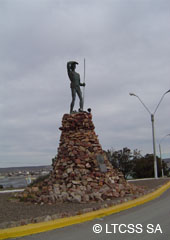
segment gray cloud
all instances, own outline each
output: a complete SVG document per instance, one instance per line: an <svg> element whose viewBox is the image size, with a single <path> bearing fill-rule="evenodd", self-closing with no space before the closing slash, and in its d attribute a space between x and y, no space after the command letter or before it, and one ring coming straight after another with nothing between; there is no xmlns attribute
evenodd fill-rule
<svg viewBox="0 0 170 240"><path fill-rule="evenodd" d="M170 49L169 42L170 38L169 13L170 5L169 1L162 0L139 1L135 0L107 1L47 0L26 1L16 0L6 0L0 2L0 45L1 49L0 68L0 114L1 118L0 125L1 132L0 137L0 166L7 166L50 164L52 157L56 154L60 136L59 126L60 127L63 114L69 111L69 106L71 99L69 84L66 69L66 61L74 59L79 62L77 70L83 77L83 59L86 58L86 78L85 107L92 107L93 118L100 141L104 149L112 148L119 149L126 146L139 149L144 153L152 152L151 118L136 97L129 97L129 92L133 92L140 96L151 111L155 109L163 93L170 89L169 75ZM169 109L170 94L167 93L155 116L155 124L157 141L170 132L169 121L170 114ZM163 154L169 157L169 142L167 137L163 142Z"/></svg>

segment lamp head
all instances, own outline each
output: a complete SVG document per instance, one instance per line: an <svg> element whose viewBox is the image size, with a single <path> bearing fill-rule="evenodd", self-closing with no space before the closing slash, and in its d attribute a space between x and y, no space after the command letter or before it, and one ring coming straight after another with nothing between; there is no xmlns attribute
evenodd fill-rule
<svg viewBox="0 0 170 240"><path fill-rule="evenodd" d="M165 93L166 94L170 92L170 89Z"/></svg>
<svg viewBox="0 0 170 240"><path fill-rule="evenodd" d="M137 96L133 93L129 93L130 96Z"/></svg>

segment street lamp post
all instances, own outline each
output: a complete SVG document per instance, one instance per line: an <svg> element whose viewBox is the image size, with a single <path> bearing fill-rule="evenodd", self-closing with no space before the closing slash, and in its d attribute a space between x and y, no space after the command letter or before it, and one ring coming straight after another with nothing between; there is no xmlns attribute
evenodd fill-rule
<svg viewBox="0 0 170 240"><path fill-rule="evenodd" d="M161 166L162 173L162 177L164 177L163 165L162 161L163 163L162 158L162 154L161 147L161 143L164 138L168 136L170 136L170 134L168 134L163 137L161 139L159 143L159 150L160 154Z"/></svg>
<svg viewBox="0 0 170 240"><path fill-rule="evenodd" d="M161 145L159 143L159 149L160 155L161 167L162 179L164 177L164 173L163 168L162 158Z"/></svg>
<svg viewBox="0 0 170 240"><path fill-rule="evenodd" d="M154 114L151 114L152 129L152 133L153 147L154 161L154 172L155 178L158 178L157 164L156 153L156 149L155 138L155 134L154 119Z"/></svg>
<svg viewBox="0 0 170 240"><path fill-rule="evenodd" d="M158 178L157 163L156 156L156 152L155 137L155 133L154 120L154 116L157 110L165 95L170 92L170 88L168 91L163 94L156 108L155 109L155 110L152 114L151 111L149 109L140 98L140 97L133 93L129 93L130 96L134 96L137 97L144 107L148 112L149 113L151 117L152 129L152 135L153 147L154 163L154 175L156 179Z"/></svg>

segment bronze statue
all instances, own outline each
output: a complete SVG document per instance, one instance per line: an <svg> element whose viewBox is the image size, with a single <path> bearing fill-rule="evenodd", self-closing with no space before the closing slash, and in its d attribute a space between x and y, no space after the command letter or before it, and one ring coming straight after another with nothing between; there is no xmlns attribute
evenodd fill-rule
<svg viewBox="0 0 170 240"><path fill-rule="evenodd" d="M81 83L80 80L80 76L76 71L75 73L76 66L78 63L74 61L69 61L67 64L67 70L69 78L71 82L70 86L72 95L72 101L70 107L70 113L73 113L74 103L75 105L76 94L76 92L78 96L80 101L79 105L80 105L79 111L82 112L83 110L83 100L82 93L80 87L80 86L84 86L85 88L85 83Z"/></svg>

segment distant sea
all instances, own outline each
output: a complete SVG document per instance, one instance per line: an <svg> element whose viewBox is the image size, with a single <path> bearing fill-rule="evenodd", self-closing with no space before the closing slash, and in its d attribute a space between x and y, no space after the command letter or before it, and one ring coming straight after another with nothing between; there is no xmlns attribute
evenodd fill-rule
<svg viewBox="0 0 170 240"><path fill-rule="evenodd" d="M0 178L0 185L2 185L4 189L5 188L11 188L9 187L16 188L23 188L27 186L28 184L26 177L22 176L18 176L16 177L6 177Z"/></svg>
<svg viewBox="0 0 170 240"><path fill-rule="evenodd" d="M5 188L11 188L9 187L16 188L23 188L27 186L27 185L31 183L31 179L25 176L14 176L14 175L10 177L5 176L5 174L9 173L24 172L30 172L49 171L52 169L51 165L47 165L45 166L41 166L17 167L4 168L0 168L0 185L2 185L4 189ZM35 179L34 177L32 180ZM38 178L38 175L37 176Z"/></svg>

